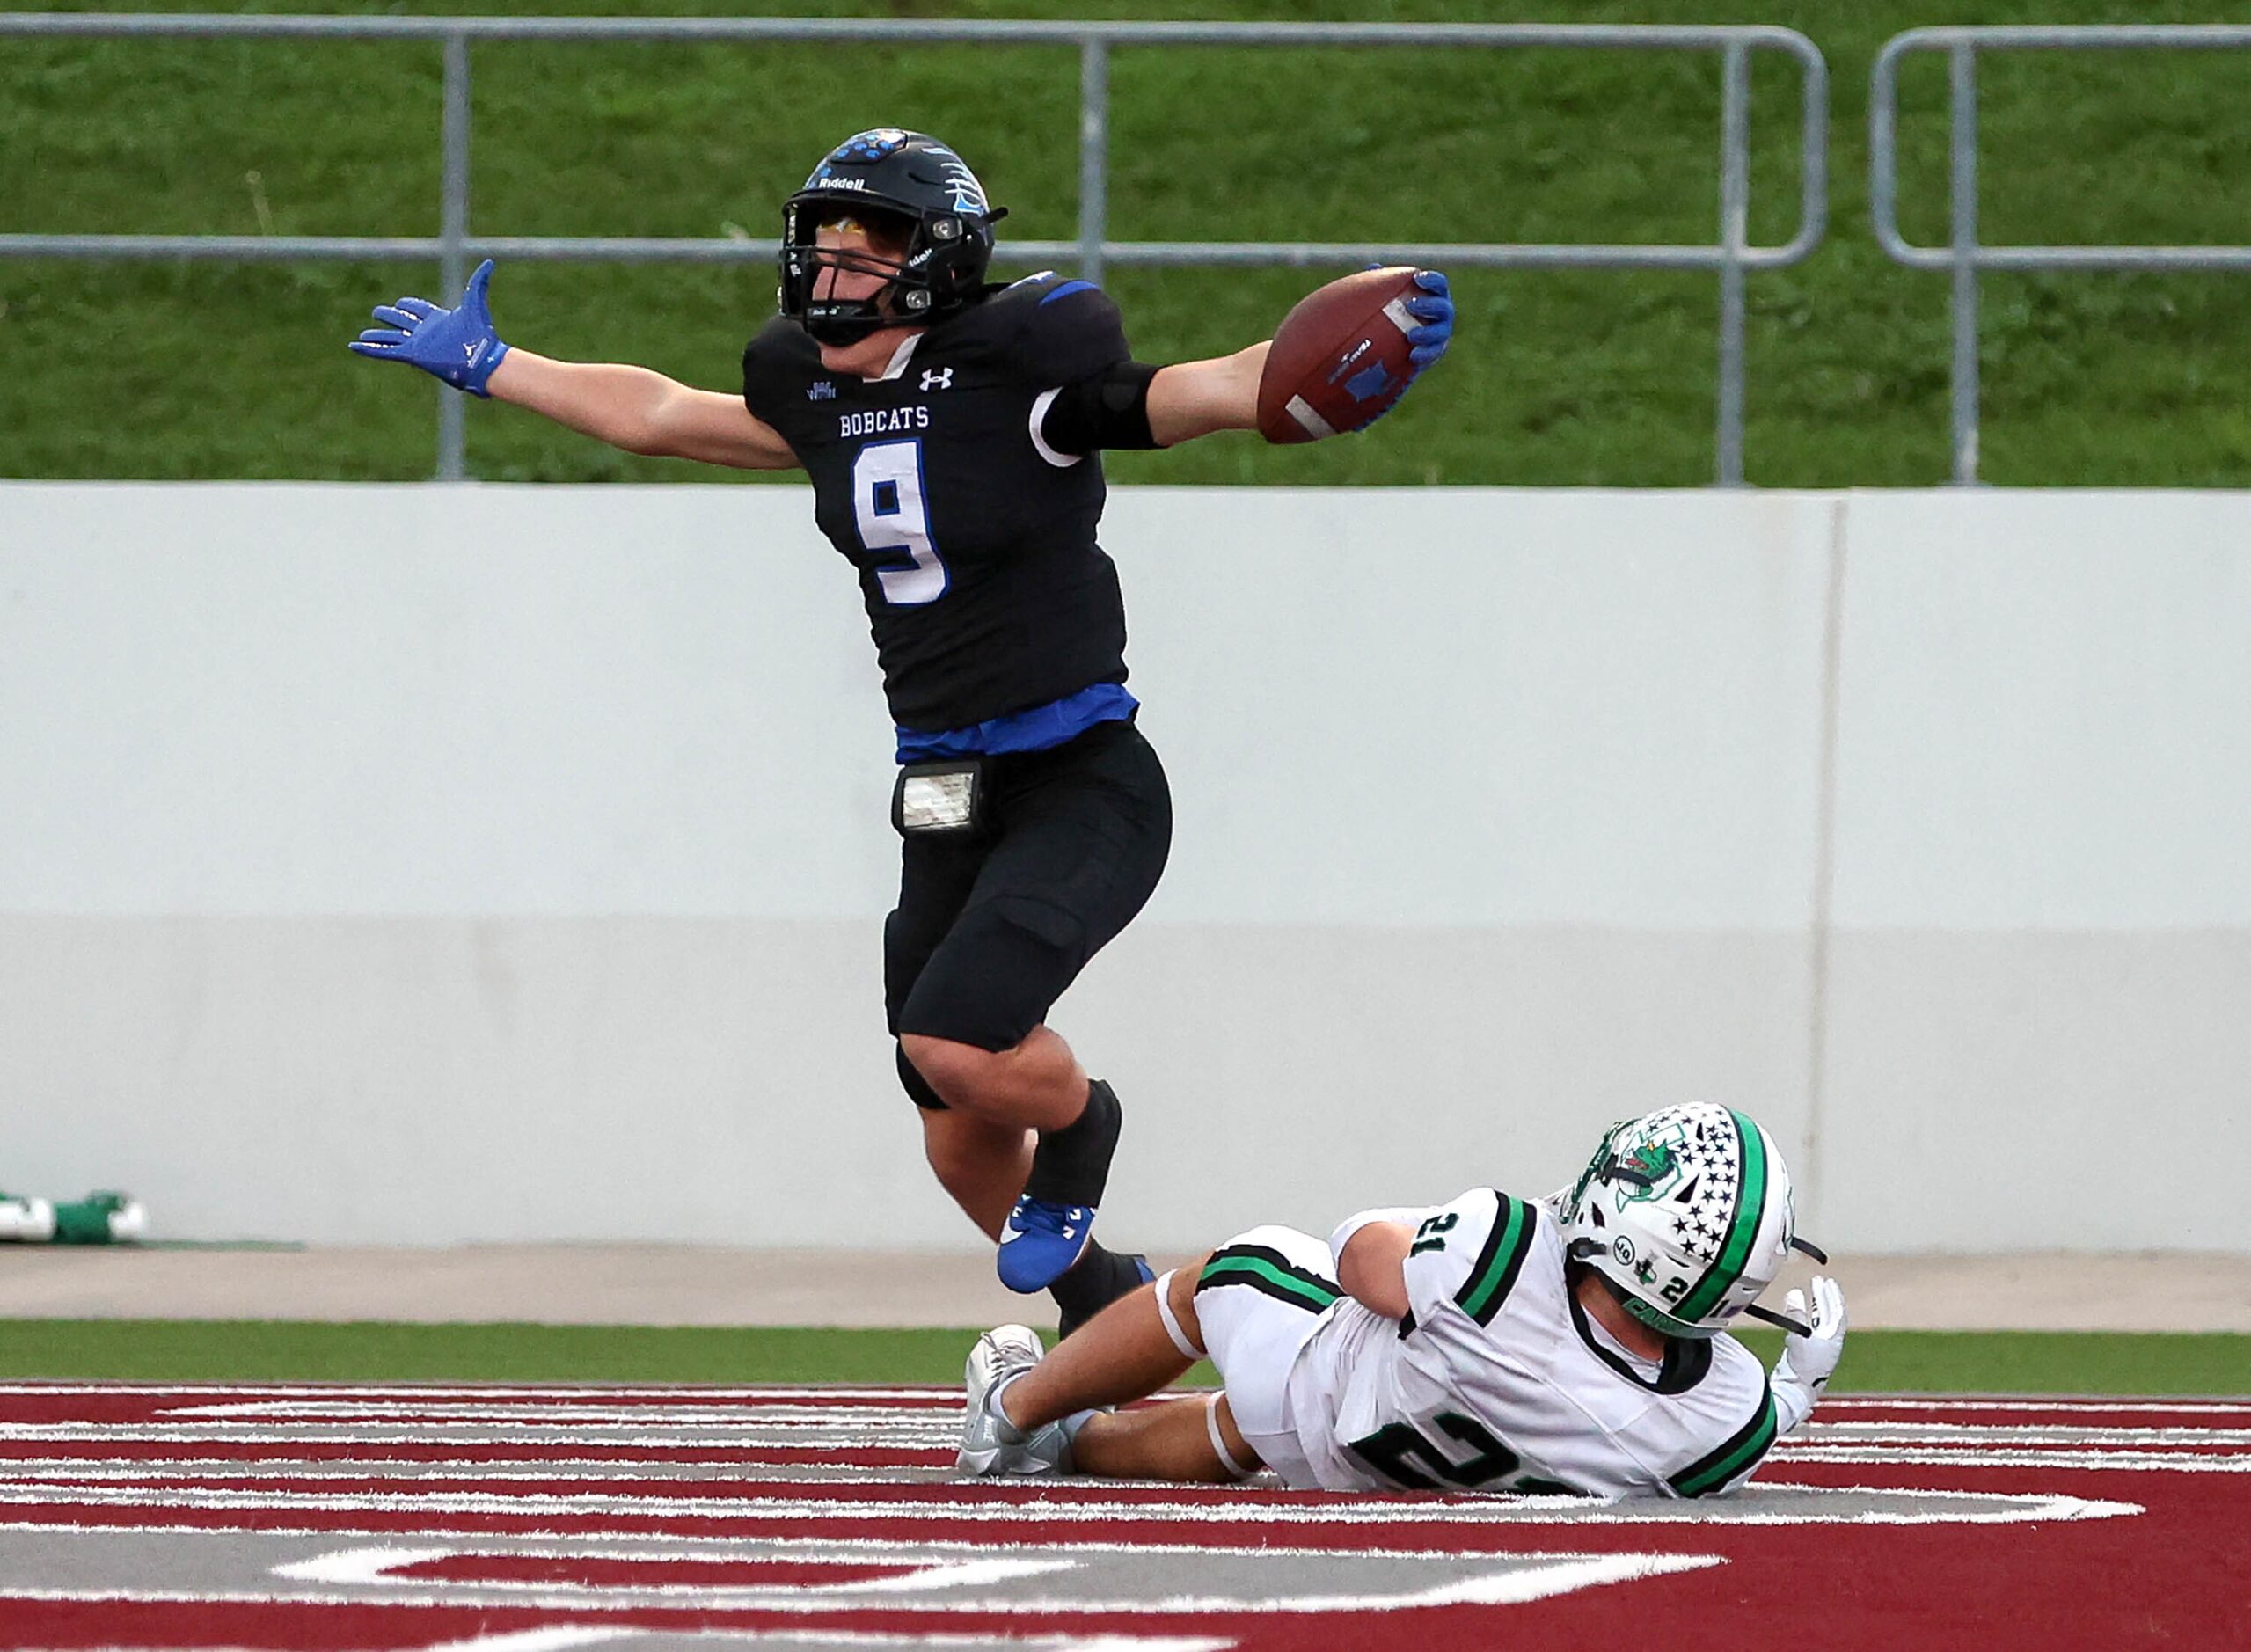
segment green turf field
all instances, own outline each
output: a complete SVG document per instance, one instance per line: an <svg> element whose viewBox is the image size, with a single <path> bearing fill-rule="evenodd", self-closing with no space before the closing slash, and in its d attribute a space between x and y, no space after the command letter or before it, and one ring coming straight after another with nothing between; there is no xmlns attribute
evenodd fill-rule
<svg viewBox="0 0 2251 1652"><path fill-rule="evenodd" d="M873 1330L201 1321L31 1320L0 1320L0 1378L107 1378L184 1382L304 1380L653 1383L954 1383L976 1330ZM1853 1332L1835 1390L2234 1395L2251 1392L2251 1335ZM1769 1360L1779 1351L1779 1334L1754 1332L1744 1338ZM1214 1380L1207 1366L1189 1378Z"/></svg>
<svg viewBox="0 0 2251 1652"><path fill-rule="evenodd" d="M1641 54L1123 51L1113 65L1112 232L1123 238L1703 240L1715 218L1718 71L1714 59ZM1025 237L1074 233L1076 65L1069 50L492 46L475 52L475 226L495 233L771 234L780 198L837 137L878 122L933 128L965 150ZM372 303L434 285L431 266L157 266L0 262L0 476L414 478L429 472L435 386L343 351ZM1946 22L2211 21L2215 8L2173 0L1873 0L1862 6L1657 0L1559 7L1517 0L1231 0L805 2L801 0L399 0L386 11L697 12L1787 24L1817 41L1833 73L1831 239L1809 265L1750 281L1748 474L1765 486L1926 485L1947 478L1947 280L1883 260L1866 224L1866 90L1874 51L1902 28ZM0 227L21 230L428 234L436 231L438 48L250 42L0 42ZM1278 451L1242 435L1113 462L1122 481L1698 485L1711 478L1716 279L1691 274L1467 272L1453 357L1369 438ZM2251 282L2238 275L1990 277L1986 281L1984 477L2001 484L2251 485ZM1993 241L2251 242L2251 53L2015 55L1981 69L1984 230ZM503 336L552 355L643 361L695 383L731 389L742 340L772 301L770 270L521 266L502 268L493 295ZM1109 281L1148 360L1220 352L1263 335L1308 279L1290 273L1116 272ZM713 479L720 473L618 455L508 408L471 408L471 471L495 479ZM1755 77L1753 236L1785 239L1796 206L1795 77L1775 60ZM1918 58L1905 78L1905 227L1919 241L1944 237L1944 64Z"/></svg>

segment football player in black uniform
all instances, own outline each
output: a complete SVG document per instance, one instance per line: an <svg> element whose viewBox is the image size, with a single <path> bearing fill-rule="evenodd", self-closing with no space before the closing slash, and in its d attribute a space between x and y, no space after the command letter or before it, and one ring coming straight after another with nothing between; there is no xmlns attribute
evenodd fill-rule
<svg viewBox="0 0 2251 1652"><path fill-rule="evenodd" d="M1115 304L1093 284L1042 273L1007 285L985 282L999 211L956 153L921 134L882 128L854 135L826 157L785 207L779 314L749 343L741 397L692 389L640 367L556 362L500 342L487 311L488 260L450 311L411 297L382 308L352 349L420 367L460 389L515 403L628 450L752 469L802 467L814 482L817 525L857 570L884 676L902 766L892 811L903 841L900 899L885 929L886 1006L902 1084L921 1111L927 1159L948 1193L999 1247L999 1274L1012 1290L1051 1291L1067 1331L1151 1276L1141 1258L1106 1251L1091 1234L1121 1122L1117 1099L1044 1023L1051 1004L1152 893L1169 852L1172 809L1162 766L1133 721L1119 580L1095 536L1105 497L1100 449L1166 447L1218 430L1253 428L1265 342L1223 358L1157 367L1134 362ZM1432 272L1413 301L1418 369L1446 347L1453 315L1443 277Z"/></svg>

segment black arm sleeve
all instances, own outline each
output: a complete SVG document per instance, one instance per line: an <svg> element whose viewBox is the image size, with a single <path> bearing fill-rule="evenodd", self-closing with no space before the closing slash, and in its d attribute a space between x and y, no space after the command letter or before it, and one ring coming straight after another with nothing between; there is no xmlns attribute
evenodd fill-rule
<svg viewBox="0 0 2251 1652"><path fill-rule="evenodd" d="M1158 369L1156 366L1127 361L1109 365L1087 377L1057 389L1040 426L1042 439L1058 453L1083 455L1104 449L1153 449L1161 446L1151 435L1146 403L1150 385Z"/></svg>

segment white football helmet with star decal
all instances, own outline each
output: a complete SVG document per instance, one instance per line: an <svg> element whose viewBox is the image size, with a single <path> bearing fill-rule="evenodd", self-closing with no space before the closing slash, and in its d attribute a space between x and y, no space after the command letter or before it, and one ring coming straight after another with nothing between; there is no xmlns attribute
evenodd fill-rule
<svg viewBox="0 0 2251 1652"><path fill-rule="evenodd" d="M1818 1249L1794 1238L1791 1182L1779 1149L1766 1131L1749 1116L1716 1104L1699 1103L1670 1107L1612 1125L1584 1173L1563 1201L1561 1214L1571 1255L1607 1278L1633 1317L1670 1335L1705 1339L1728 1328L1743 1312L1802 1331L1794 1322L1753 1305L1794 1246L1825 1262Z"/></svg>

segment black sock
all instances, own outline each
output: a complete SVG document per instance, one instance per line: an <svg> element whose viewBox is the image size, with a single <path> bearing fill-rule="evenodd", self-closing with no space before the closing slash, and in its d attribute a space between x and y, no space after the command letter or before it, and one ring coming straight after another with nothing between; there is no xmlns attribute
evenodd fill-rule
<svg viewBox="0 0 2251 1652"><path fill-rule="evenodd" d="M1106 1250L1100 1242L1090 1239L1084 1254L1074 1267L1047 1288L1067 1324L1074 1325L1085 1319L1139 1283L1138 1275L1127 1257Z"/></svg>
<svg viewBox="0 0 2251 1652"><path fill-rule="evenodd" d="M1086 1102L1078 1119L1061 1129L1040 1134L1024 1192L1032 1198L1056 1204L1093 1207L1100 1204L1120 1129L1122 1111L1112 1088L1106 1081L1091 1080Z"/></svg>

